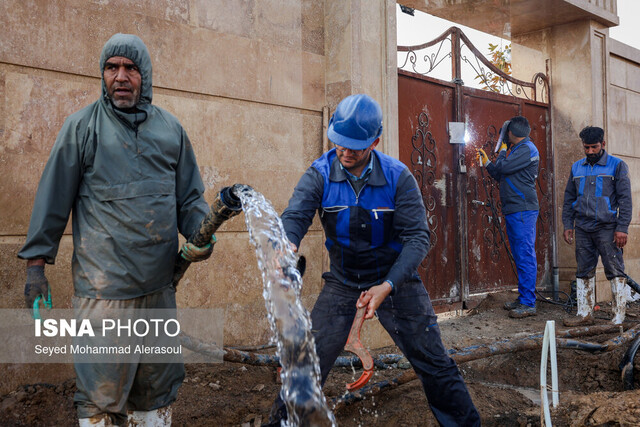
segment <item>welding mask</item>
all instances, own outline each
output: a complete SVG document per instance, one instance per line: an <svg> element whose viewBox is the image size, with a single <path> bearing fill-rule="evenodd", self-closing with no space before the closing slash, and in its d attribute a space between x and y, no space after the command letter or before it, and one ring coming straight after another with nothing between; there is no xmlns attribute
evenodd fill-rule
<svg viewBox="0 0 640 427"><path fill-rule="evenodd" d="M505 121L501 129L498 140L497 141L494 152L498 152L499 148L503 141L507 146L507 148L510 148L511 144L508 133L510 122L510 120L506 120L508 121Z"/></svg>

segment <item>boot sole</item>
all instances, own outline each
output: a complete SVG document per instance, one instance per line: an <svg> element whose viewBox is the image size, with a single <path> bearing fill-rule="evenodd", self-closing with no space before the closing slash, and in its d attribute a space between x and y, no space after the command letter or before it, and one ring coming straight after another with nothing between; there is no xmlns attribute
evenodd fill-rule
<svg viewBox="0 0 640 427"><path fill-rule="evenodd" d="M522 313L513 313L511 310L509 313L509 317L514 318L522 318L536 316L537 314L536 312Z"/></svg>

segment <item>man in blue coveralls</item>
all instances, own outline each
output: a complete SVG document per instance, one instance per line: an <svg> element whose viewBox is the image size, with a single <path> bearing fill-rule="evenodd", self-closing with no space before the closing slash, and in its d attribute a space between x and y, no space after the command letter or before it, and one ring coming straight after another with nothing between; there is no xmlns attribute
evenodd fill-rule
<svg viewBox="0 0 640 427"><path fill-rule="evenodd" d="M382 110L375 100L363 93L346 97L341 101L330 121L327 133L335 147L313 162L297 185L282 218L285 232L297 250L317 211L327 238L325 243L330 255L330 271L323 274L324 286L311 313L312 324L323 384L336 359L344 347L358 307L367 307L365 317L370 320L376 312L379 320L405 355L421 380L430 406L438 422L445 426L480 426L480 419L455 362L448 356L441 340L439 326L427 292L416 270L429 250L430 242L425 209L420 191L412 174L404 164L375 150L382 132ZM278 425L287 416L284 404L279 396L271 411L270 425Z"/></svg>
<svg viewBox="0 0 640 427"><path fill-rule="evenodd" d="M535 292L537 277L537 266L535 248L536 224L539 208L535 183L539 168L539 151L528 137L531 129L528 120L522 116L516 116L503 124L504 136L497 159L492 162L482 148L478 150L478 158L492 178L500 182L500 199L505 217L508 240L517 269L519 298L514 301L505 303L504 309L510 310L509 317L520 318L536 315L536 299Z"/></svg>
<svg viewBox="0 0 640 427"><path fill-rule="evenodd" d="M597 127L587 126L579 133L586 157L573 164L565 191L562 218L565 231L563 237L568 244L573 243L575 231L577 269L576 273L578 316L564 321L565 326L587 325L594 323L593 312L595 304L595 271L600 254L606 277L610 282L615 301L613 323L618 324L624 322L626 307L626 297L624 291L626 284L626 276L624 271L623 248L626 244L628 229L632 216L632 198L628 167L624 161L605 152L604 129Z"/></svg>

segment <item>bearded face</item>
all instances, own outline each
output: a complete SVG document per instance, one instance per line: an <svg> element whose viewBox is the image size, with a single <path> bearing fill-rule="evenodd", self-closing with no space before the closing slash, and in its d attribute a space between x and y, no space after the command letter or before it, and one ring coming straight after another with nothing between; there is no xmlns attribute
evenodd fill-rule
<svg viewBox="0 0 640 427"><path fill-rule="evenodd" d="M601 157L603 153L604 142L598 142L591 144L583 144L583 146L587 160L591 164L595 164Z"/></svg>

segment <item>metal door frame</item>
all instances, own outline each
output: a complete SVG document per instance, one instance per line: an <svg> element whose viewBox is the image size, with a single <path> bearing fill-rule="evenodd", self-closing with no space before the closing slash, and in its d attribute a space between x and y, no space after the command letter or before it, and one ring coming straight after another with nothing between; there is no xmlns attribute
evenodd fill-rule
<svg viewBox="0 0 640 427"><path fill-rule="evenodd" d="M550 101L551 97L549 79L545 73L535 73L531 82L520 80L504 73L490 62L471 42L459 28L451 27L437 38L427 43L411 46L398 46L397 52L406 52L405 62L398 67L398 74L418 78L427 82L432 81L438 84L454 87L454 121L464 122L464 95L498 100L510 98L518 104L521 112L527 103L547 108L546 145L547 164L540 167L547 170L550 182L551 212L547 219L551 219L550 254L552 267L556 265L557 254L555 241L556 237L555 210L556 204L553 181L553 169ZM460 231L455 234L455 244L459 250L459 267L456 274L461 284L461 298L460 305L464 306L469 299L468 262L468 252L469 244L466 232ZM483 83L487 84L494 76L498 77L504 93L499 93L465 86L462 79L462 68L463 62L471 67ZM468 220L467 203L467 180L461 176L460 168L456 175L457 207L457 222L460 227L467 227ZM451 83L427 75L449 58L451 62ZM466 147L462 145L453 150L454 162L459 168L465 167L467 162L464 151ZM472 53L468 56L462 53L464 47ZM420 53L433 47L434 53ZM402 70L407 65L411 65L412 71ZM446 42L450 43L450 50L445 48ZM414 170L417 165L408 165Z"/></svg>

